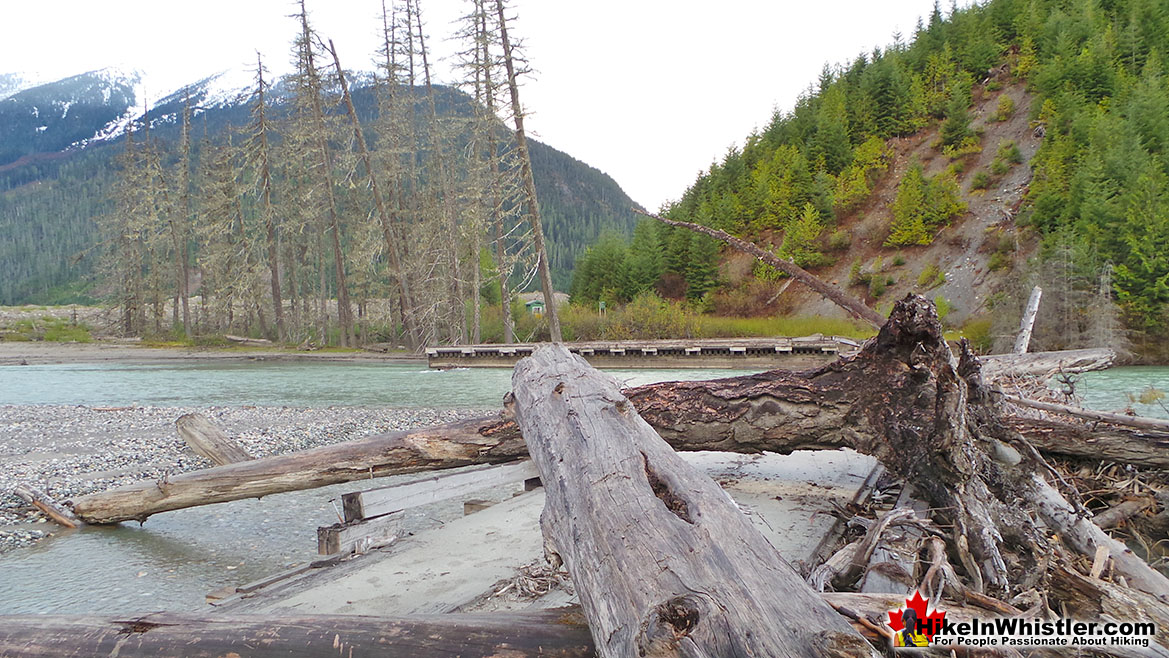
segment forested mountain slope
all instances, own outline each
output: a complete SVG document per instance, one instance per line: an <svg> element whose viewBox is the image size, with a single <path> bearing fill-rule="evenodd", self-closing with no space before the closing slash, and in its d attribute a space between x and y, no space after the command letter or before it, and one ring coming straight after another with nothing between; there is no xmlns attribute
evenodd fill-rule
<svg viewBox="0 0 1169 658"><path fill-rule="evenodd" d="M125 127L149 118L152 136L171 161L176 158L184 103L189 101L193 109L192 133L195 158L206 144L221 144L251 120L250 90L225 88L215 75L152 103L144 116L141 110L143 94L137 74L103 70L24 90L0 100L0 304L69 302L99 296L93 275L99 253L95 219L109 210L109 194L117 173L116 158L124 149ZM630 208L635 205L612 178L552 147L533 141L531 147L538 194L545 217L554 282L564 290L570 285L575 256L607 229L628 235L635 221ZM450 87L436 87L440 116L469 115L472 101L465 93ZM362 122L375 122L379 113L367 75L352 91ZM288 93L280 84L272 86L277 95ZM345 109L334 105L329 111L338 116Z"/></svg>
<svg viewBox="0 0 1169 658"><path fill-rule="evenodd" d="M911 289L935 297L953 327L966 327L986 348L1012 331L1026 292L1036 282L1046 289L1035 341L1044 349L1132 341L1137 350L1151 355L1169 332L1169 78L1164 70L1169 47L1169 6L1157 0L992 0L946 13L939 8L915 30L910 43L897 42L838 67L826 67L820 79L790 112L777 113L767 127L715 163L666 212L671 217L715 226L777 249L778 253L851 290L879 309ZM651 248L655 265L614 267L620 241L598 244L578 269L577 297L626 297L651 287L723 314L835 313L831 307L747 259L675 230L655 226L628 255ZM609 259L607 268L589 268L590 261ZM622 273L607 280L600 274L607 270Z"/></svg>

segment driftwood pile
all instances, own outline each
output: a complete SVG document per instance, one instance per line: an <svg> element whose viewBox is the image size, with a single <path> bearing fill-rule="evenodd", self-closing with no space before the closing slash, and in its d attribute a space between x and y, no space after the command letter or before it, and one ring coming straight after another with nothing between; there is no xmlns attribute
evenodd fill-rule
<svg viewBox="0 0 1169 658"><path fill-rule="evenodd" d="M484 625L484 634L503 623L507 629L491 648L500 655L591 655L603 656L874 656L889 637L877 616L889 597L868 600L861 594L820 594L782 560L711 480L681 462L673 450L775 451L850 448L875 457L928 504L928 511L887 510L815 575L814 583L854 586L881 548L881 536L886 529L912 527L905 533L915 544L901 579L943 599L943 607L961 614L1040 615L1154 621L1169 629L1169 580L1101 528L1164 504L1146 496L1139 512L1117 511L1097 524L1074 485L1095 471L1082 459L1118 463L1138 476L1141 468L1164 468L1168 436L1153 429L1104 427L1038 418L1012 407L1002 392L984 381L980 364L964 343L956 358L943 338L933 305L920 297L907 296L858 355L806 372L772 372L707 382L672 382L624 390L564 349L548 345L516 366L513 396L501 416L395 434L280 457L244 461L72 500L72 511L88 524L144 519L158 512L373 476L515 460L530 454L548 491L542 523L550 560L569 570L585 616L574 623L530 620L507 628L505 616ZM450 616L443 623L446 653L381 639L387 633L370 619L365 631L327 618L300 619L292 636L298 643L306 628L335 640L326 653L374 641L386 655L493 655L472 649L476 619ZM120 655L218 655L232 640L230 626L201 620L162 622L133 632L159 639L156 645L131 634ZM0 623L0 655L46 655L35 638L55 637L51 620L10 619ZM86 631L73 634L77 646L116 630L111 620L62 620ZM166 650L167 633L204 638L209 654L188 643L185 654ZM279 642L279 620L238 619L240 629L273 623L273 642ZM1082 476L1051 465L1056 458L1090 469ZM1169 656L1164 629L1148 651ZM594 647L581 648L583 621L590 631ZM1098 648L1095 653L1128 656L1124 649ZM532 643L541 632L561 639Z"/></svg>

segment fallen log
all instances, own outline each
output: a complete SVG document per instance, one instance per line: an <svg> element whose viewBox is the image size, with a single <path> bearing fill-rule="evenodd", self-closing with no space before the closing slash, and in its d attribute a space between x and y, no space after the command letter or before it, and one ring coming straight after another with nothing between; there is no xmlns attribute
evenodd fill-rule
<svg viewBox="0 0 1169 658"><path fill-rule="evenodd" d="M1068 415L1079 418L1157 432L1169 433L1169 420L1164 420L1130 415L1096 411L1083 408L1028 399L1012 395L1004 395L1005 399L1012 403L1022 406L1040 410Z"/></svg>
<svg viewBox="0 0 1169 658"><path fill-rule="evenodd" d="M224 338L230 342L246 346L257 347L269 347L274 345L273 341L266 339L259 339L230 335L224 335Z"/></svg>
<svg viewBox="0 0 1169 658"><path fill-rule="evenodd" d="M1073 374L1106 369L1112 366L1116 356L1113 350L1106 348L1086 348L1082 349L1028 353L1022 354L996 354L979 357L983 367L983 376L985 380L992 381L1008 375L1019 376L1049 377L1059 372Z"/></svg>
<svg viewBox="0 0 1169 658"><path fill-rule="evenodd" d="M541 524L546 541L571 574L600 656L805 656L876 656L875 650L790 568L715 482L686 463L643 421L621 393L619 384L561 346L545 345L517 364L513 378L516 417L544 483L547 496Z"/></svg>
<svg viewBox="0 0 1169 658"><path fill-rule="evenodd" d="M311 657L394 656L414 658L532 657L591 658L594 654L592 639L581 615L573 610L514 613L432 615L390 618L341 615L299 616L212 616L177 613L158 613L137 617L28 615L0 617L0 655L19 658L110 655L123 658L280 657Z"/></svg>
<svg viewBox="0 0 1169 658"><path fill-rule="evenodd" d="M180 416L176 421L176 428L179 434L196 453L221 466L227 464L242 462L254 459L239 444L233 441L217 426L201 414L193 413Z"/></svg>
<svg viewBox="0 0 1169 658"><path fill-rule="evenodd" d="M479 417L434 428L386 434L300 452L254 460L249 467L225 466L171 476L163 481L142 482L76 498L71 502L75 514L88 524L104 524L145 519L158 512L255 497L380 476L513 460L527 455L516 423L506 417ZM640 389L631 391L631 402L676 450L718 450L747 453L826 449L854 446L844 431L843 415L849 408L847 399L838 406L831 395L818 399L818 392L795 385L788 401L767 399L766 382L800 381L801 373L775 371L747 377L705 382L673 382L654 385L652 397ZM1118 430L1095 430L1050 420L1010 417L1005 421L1045 453L1169 469L1169 439ZM686 399L707 396L747 399L728 408L691 411ZM754 386L758 386L759 404L749 403ZM681 406L676 410L669 409L674 400Z"/></svg>
<svg viewBox="0 0 1169 658"><path fill-rule="evenodd" d="M1007 414L1006 421L1029 442L1044 453L1097 461L1110 461L1152 468L1169 469L1169 435L1145 433L1123 428L1099 427L1090 428L1083 425L1049 419L1037 419Z"/></svg>
<svg viewBox="0 0 1169 658"><path fill-rule="evenodd" d="M67 509L59 505L43 493L23 484L18 484L13 489L13 494L40 510L57 523L67 528L77 528L83 522Z"/></svg>
<svg viewBox="0 0 1169 658"><path fill-rule="evenodd" d="M778 257L754 244L733 236L721 230L688 222L672 220L634 208L633 211L671 226L685 228L695 232L702 233L719 240L739 251L752 255L760 261L783 272L839 306L858 319L865 321L875 327L881 327L886 319L858 299L818 278L792 262Z"/></svg>
<svg viewBox="0 0 1169 658"><path fill-rule="evenodd" d="M418 506L466 495L490 487L521 483L538 476L538 472L529 460L515 463L471 469L459 473L439 475L393 486L343 494L341 500L345 523L387 514Z"/></svg>
<svg viewBox="0 0 1169 658"><path fill-rule="evenodd" d="M387 475L515 460L526 454L526 448L513 423L498 417L473 419L432 428L385 434L314 449L169 476L163 479L142 482L76 498L71 501L73 512L87 524L108 524L131 520L143 521L154 513L214 503L268 495Z"/></svg>

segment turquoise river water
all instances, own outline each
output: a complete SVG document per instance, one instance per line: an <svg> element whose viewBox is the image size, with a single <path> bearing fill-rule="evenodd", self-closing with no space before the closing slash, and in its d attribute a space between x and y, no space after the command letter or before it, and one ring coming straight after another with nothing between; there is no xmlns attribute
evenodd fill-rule
<svg viewBox="0 0 1169 658"><path fill-rule="evenodd" d="M336 514L332 501L353 485L338 486L159 514L140 527L132 524L64 533L0 557L0 613L94 613L127 614L157 610L205 610L204 594L220 587L245 583L315 557L315 527L335 522ZM220 363L137 365L88 364L0 367L0 404L37 404L193 406L217 405L484 408L497 407L510 385L510 369L427 370L421 365L282 362ZM1077 388L1087 406L1104 410L1118 410L1130 405L1128 397L1150 386L1169 391L1169 367L1135 367L1085 374ZM722 377L743 373L724 370L611 370L629 386L658 381ZM1164 406L1135 404L1138 414L1169 418Z"/></svg>

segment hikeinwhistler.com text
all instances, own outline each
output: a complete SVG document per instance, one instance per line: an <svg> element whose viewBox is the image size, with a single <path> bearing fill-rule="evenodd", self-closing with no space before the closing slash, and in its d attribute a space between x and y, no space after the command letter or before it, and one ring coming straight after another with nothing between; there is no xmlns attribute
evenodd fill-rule
<svg viewBox="0 0 1169 658"><path fill-rule="evenodd" d="M1154 622L1101 621L1080 621L1068 619L1046 620L1013 617L955 622L945 620L934 635L932 645L937 646L1000 647L1058 647L1127 646L1147 648L1158 632Z"/></svg>

